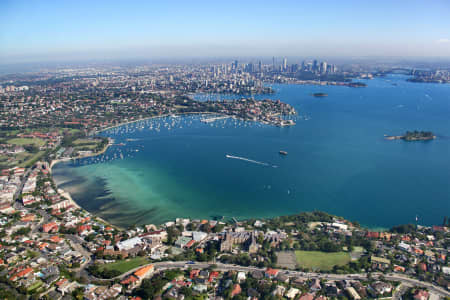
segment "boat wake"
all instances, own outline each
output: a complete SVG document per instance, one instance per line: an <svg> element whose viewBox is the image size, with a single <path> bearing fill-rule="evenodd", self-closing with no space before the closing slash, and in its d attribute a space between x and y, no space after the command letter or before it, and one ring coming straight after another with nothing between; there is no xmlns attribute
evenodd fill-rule
<svg viewBox="0 0 450 300"><path fill-rule="evenodd" d="M254 160L242 157L225 154L226 158L235 159L244 161L260 165L265 166L276 168L278 167L278 166L267 163Z"/></svg>

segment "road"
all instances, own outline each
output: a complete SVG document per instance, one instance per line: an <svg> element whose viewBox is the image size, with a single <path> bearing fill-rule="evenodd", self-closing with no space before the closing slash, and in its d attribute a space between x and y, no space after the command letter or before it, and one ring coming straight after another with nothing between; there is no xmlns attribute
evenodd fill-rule
<svg viewBox="0 0 450 300"><path fill-rule="evenodd" d="M161 262L153 263L155 270L160 271L169 269L173 269L189 267L193 268L204 269L214 265L216 270L223 271L232 271L230 270L248 272L259 271L264 272L265 268L259 268L251 266L248 267L242 266L218 263L214 264L206 263L196 263L190 264L186 261L173 262L170 261L166 262ZM375 278L383 277L388 280L399 282L405 286L415 286L425 288L432 292L437 294L442 297L450 297L450 292L449 292L442 288L434 285L432 283L424 282L398 274L392 274L372 273L372 277ZM285 270L280 270L280 273L289 277L308 279L316 279L314 278L329 280L363 280L367 279L367 274L328 274L309 272L304 272ZM100 281L112 281L117 279L121 279L133 273L142 266L140 266L116 277L111 279L99 279L88 274L89 280Z"/></svg>
<svg viewBox="0 0 450 300"><path fill-rule="evenodd" d="M14 203L22 193L23 188L27 180L32 168L28 168L25 172L23 176L22 175L22 180L16 192L13 197Z"/></svg>

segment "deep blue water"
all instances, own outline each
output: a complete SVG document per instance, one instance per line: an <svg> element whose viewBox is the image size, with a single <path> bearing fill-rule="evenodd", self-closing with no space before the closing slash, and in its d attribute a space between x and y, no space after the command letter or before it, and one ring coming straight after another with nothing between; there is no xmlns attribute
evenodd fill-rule
<svg viewBox="0 0 450 300"><path fill-rule="evenodd" d="M299 113L296 127L281 128L250 122L237 122L230 119L209 124L200 123L201 116L191 116L150 120L121 127L102 133L127 146L112 146L103 157L56 165L54 170L55 180L64 188L85 208L121 225L137 223L158 223L178 217L209 218L213 216L222 216L242 218L275 216L314 210L322 210L354 220L371 227L388 227L397 224L414 222L417 214L420 224L428 225L441 223L444 216L450 213L450 85L408 83L405 76L394 75L367 81L368 88L355 88L328 86L274 85L277 94L258 97L279 99L294 106ZM398 135L413 129L433 131L439 138L428 142L385 141L384 134ZM226 153L270 164L266 166L245 161L225 158ZM310 95L316 92L329 93L327 98L315 98ZM279 156L279 150L288 151L288 156ZM112 159L121 153L125 159ZM164 127L164 123L171 124L171 131ZM159 124L162 128L159 132L153 129Z"/></svg>

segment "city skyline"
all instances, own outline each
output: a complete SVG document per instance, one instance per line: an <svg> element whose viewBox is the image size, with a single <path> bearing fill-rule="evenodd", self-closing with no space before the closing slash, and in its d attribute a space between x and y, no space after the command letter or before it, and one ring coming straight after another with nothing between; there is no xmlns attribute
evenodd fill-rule
<svg viewBox="0 0 450 300"><path fill-rule="evenodd" d="M186 57L275 56L283 57L300 56L355 56L450 57L450 21L447 17L450 12L450 4L446 1L435 1L428 3L420 1L410 1L363 3L352 1L341 3L326 1L316 4L285 1L281 3L253 2L240 3L233 1L219 4L200 1L186 3L179 1L168 3L150 3L135 1L131 3L107 2L102 1L93 3L82 1L75 3L56 3L49 1L5 1L0 6L0 63L88 59L137 59Z"/></svg>

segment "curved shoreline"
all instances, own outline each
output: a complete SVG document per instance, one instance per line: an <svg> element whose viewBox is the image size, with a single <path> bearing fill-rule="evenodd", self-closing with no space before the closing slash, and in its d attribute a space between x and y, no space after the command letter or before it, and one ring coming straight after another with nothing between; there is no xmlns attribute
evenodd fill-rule
<svg viewBox="0 0 450 300"><path fill-rule="evenodd" d="M172 116L196 115L203 114L208 114L223 115L223 114L212 112L188 112L190 113L167 114L162 115L143 118L136 120L131 121L122 123L97 130L96 133L100 133L105 131L109 129L116 128L125 125L132 124L138 122L147 120L152 119L162 118ZM79 156L67 158L52 160L50 167L50 174L53 167L58 163L62 162L66 162L72 160L90 157L94 157L102 154L106 152L109 147L113 144L108 142L100 152L94 153L84 156ZM90 212L79 205L70 197L71 202L75 204L78 207L86 211L105 223L106 223L117 228L123 228L103 219L96 214ZM361 225L361 227L369 229L373 231L385 231L389 229L387 228L378 226L372 226L374 227L369 226ZM66 192L69 196L71 195L67 192Z"/></svg>
<svg viewBox="0 0 450 300"><path fill-rule="evenodd" d="M192 112L187 113L180 113L166 114L159 116L154 116L143 118L137 120L121 123L117 125L111 126L95 131L96 134L100 133L109 129L110 129L146 120L158 118L162 118L174 115L174 116L194 114L219 114L221 113L207 112ZM50 163L49 170L50 174L52 174L52 168L57 164L63 162L71 161L72 160L98 156L104 154L111 145L110 141L101 151L87 155L72 157L65 158L52 160ZM61 195L68 199L70 203L78 209L82 209L91 214L94 215L94 214L82 207L74 200L69 192L62 189L58 187L55 181L55 183L57 188ZM122 229L121 227L103 219L96 214L95 217L101 221L109 225L117 228Z"/></svg>
<svg viewBox="0 0 450 300"><path fill-rule="evenodd" d="M176 116L194 114L217 114L221 115L220 113L208 112L189 112L187 113L183 113L163 114L165 115L147 117L136 120L125 122L97 130L94 132L97 134L110 129L119 127L125 125L131 124L142 121L152 119L158 118L162 118L174 115ZM100 155L106 152L106 151L111 145L109 142L101 151L87 155L72 157L65 158L52 160L50 163L49 171L51 172L53 167L54 166L59 163L82 158L93 157Z"/></svg>

